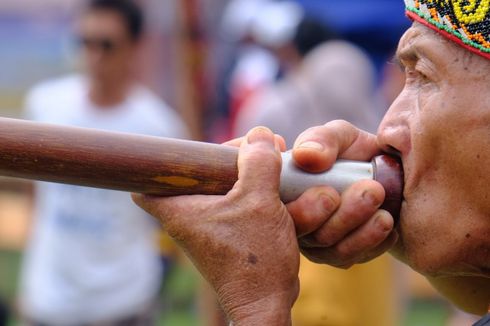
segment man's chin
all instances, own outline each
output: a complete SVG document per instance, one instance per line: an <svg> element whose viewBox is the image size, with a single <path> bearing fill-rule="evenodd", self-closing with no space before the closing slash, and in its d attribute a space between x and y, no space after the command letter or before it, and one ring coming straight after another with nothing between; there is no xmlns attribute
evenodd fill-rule
<svg viewBox="0 0 490 326"><path fill-rule="evenodd" d="M485 271L478 267L464 262L451 262L447 256L445 260L440 259L440 257L432 257L425 254L415 255L406 252L407 260L411 268L423 275L432 278L455 277L483 277L490 278L490 274L488 270Z"/></svg>
<svg viewBox="0 0 490 326"><path fill-rule="evenodd" d="M486 274L480 270L475 268L468 268L468 266L459 266L450 268L444 270L432 271L428 270L423 272L421 270L420 273L428 277L435 278L461 277L481 277L490 279L490 276L487 272Z"/></svg>

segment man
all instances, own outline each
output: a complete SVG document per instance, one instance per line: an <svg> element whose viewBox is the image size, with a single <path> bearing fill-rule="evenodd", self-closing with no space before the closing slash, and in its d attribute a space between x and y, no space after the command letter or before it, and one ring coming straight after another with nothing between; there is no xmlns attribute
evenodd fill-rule
<svg viewBox="0 0 490 326"><path fill-rule="evenodd" d="M155 239L156 228L152 220L134 205L126 193L70 186L42 183L36 184L35 217L31 239L27 249L21 285L21 306L28 325L152 325L151 313L160 285L162 275L160 260ZM61 124L170 137L186 137L186 131L181 121L171 109L149 90L136 82L134 64L140 45L143 29L142 11L131 0L92 0L81 16L78 26L78 35L86 75L69 76L43 83L32 90L27 99L27 114L32 120Z"/></svg>
<svg viewBox="0 0 490 326"><path fill-rule="evenodd" d="M286 144L292 145L299 134L308 128L335 119L347 119L364 130L375 131L381 119L375 112L374 79L374 66L366 55L360 49L345 41L335 40L319 45L306 56L298 68L290 72L277 84L252 97L246 104L237 120L241 136L255 126L265 126L284 137ZM342 270L332 267L313 263L301 258L299 275L301 287L301 292L292 311L292 319L295 324L303 326L322 326L329 325L342 326L361 325L392 326L396 324L397 293L394 288L395 272L391 257L385 256L347 270Z"/></svg>
<svg viewBox="0 0 490 326"><path fill-rule="evenodd" d="M240 179L226 196L193 196L163 199L135 196L135 200L149 212L158 217L186 251L217 292L222 305L234 325L290 325L290 309L298 294L299 286L297 277L299 249L313 261L344 267L367 261L391 248L394 255L428 277L434 286L461 308L484 316L490 304L490 196L488 163L490 152L488 141L490 118L490 100L487 95L490 90L490 10L488 1L432 0L407 0L407 13L415 22L401 39L397 55L406 72L406 86L385 116L375 136L362 131L343 121L336 121L305 131L296 141L293 154L298 166L312 172L326 170L338 158L367 160L382 150L400 156L404 166L405 178L404 197L399 225L386 211L378 209L384 198L384 189L375 181L360 181L340 195L327 186L310 189L297 200L285 206L277 195L281 162L279 152L285 148L280 138L264 128L253 129L244 139L231 143L240 146L238 165Z"/></svg>

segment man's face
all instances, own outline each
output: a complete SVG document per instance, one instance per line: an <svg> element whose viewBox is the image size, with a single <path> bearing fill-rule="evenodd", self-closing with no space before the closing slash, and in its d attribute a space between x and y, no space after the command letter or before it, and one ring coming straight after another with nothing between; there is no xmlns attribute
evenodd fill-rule
<svg viewBox="0 0 490 326"><path fill-rule="evenodd" d="M415 23L401 39L397 55L406 71L406 85L387 113L378 131L380 145L386 150L399 152L403 161L405 176L404 200L399 228L401 245L411 265L422 273L431 274L465 274L490 276L490 75L490 62L449 41L421 24Z"/></svg>
<svg viewBox="0 0 490 326"><path fill-rule="evenodd" d="M93 10L83 15L79 22L78 35L81 47L82 57L84 66L89 76L96 79L109 81L115 79L131 70L137 46L135 41L131 39L128 29L123 19L118 13L108 10Z"/></svg>

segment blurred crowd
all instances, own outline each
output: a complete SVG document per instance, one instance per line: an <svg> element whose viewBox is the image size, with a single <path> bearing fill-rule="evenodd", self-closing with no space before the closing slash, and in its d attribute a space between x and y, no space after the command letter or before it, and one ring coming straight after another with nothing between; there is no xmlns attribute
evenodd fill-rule
<svg viewBox="0 0 490 326"><path fill-rule="evenodd" d="M392 59L399 37L408 26L401 1L387 1L241 0L91 0L63 1L8 0L0 2L0 115L60 124L175 138L199 140L220 143L243 135L254 126L266 126L284 137L289 148L304 129L336 119L343 119L374 133L385 111L403 87L404 73ZM227 325L214 296L155 222L134 206L126 193L46 183L33 183L2 178L0 182L0 326L5 325ZM399 325L466 325L473 318L456 311L430 290L423 281L385 255L375 261L346 270L312 264L303 258L300 272L301 292L293 313L294 324L302 326ZM393 12L381 18L376 8L377 1ZM183 316L175 316L178 309L184 310Z"/></svg>

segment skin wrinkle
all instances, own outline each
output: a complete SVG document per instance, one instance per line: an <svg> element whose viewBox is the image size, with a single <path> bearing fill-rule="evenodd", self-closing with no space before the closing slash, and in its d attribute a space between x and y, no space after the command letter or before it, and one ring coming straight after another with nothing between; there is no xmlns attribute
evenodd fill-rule
<svg viewBox="0 0 490 326"><path fill-rule="evenodd" d="M335 213L328 216L310 218L313 222L324 221L320 227L308 229L310 233L299 239L301 251L313 261L344 267L373 258L390 248L400 238L392 253L426 276L438 290L468 312L485 314L490 300L489 265L490 230L489 217L490 176L486 162L490 161L490 132L489 62L472 54L416 22L402 40L399 51L412 52L404 62L407 72L407 82L402 92L386 114L379 128L377 140L372 136L361 137L359 130L341 120L311 129L300 136L299 141L320 141L326 150L294 149L293 156L300 163L317 170L325 169L340 156L351 159L368 160L382 150L398 153L403 163L406 180L400 222L396 231L383 234L388 226L372 229L381 211L361 199L362 190L370 189L382 196L379 183L363 180L345 191ZM237 325L286 325L290 323L290 308L297 295L299 256L293 219L302 221L307 229L309 216L302 215L318 197L319 189L304 193L288 212L277 196L277 153L267 152L265 144L248 144L257 148L251 149L242 143L239 153L240 180L228 195L220 198L198 196L161 199L158 209L142 203L167 225L171 224L174 233L180 232L185 239L186 251L198 265L199 269L217 291L224 309ZM254 134L270 144L272 135L264 135L263 130ZM257 256L258 264L250 264L248 260L250 253ZM340 218L350 218L351 226L336 220ZM341 235L333 244L330 236ZM193 205L203 207L199 210L191 209ZM387 221L394 221L386 212ZM161 211L175 216L164 216ZM196 212L201 218L195 219Z"/></svg>
<svg viewBox="0 0 490 326"><path fill-rule="evenodd" d="M297 289L299 261L298 248L294 231L294 222L280 199L277 190L279 185L280 157L278 150L280 143L270 131L258 129L255 133L250 133L254 140L250 143L242 143L241 153L238 163L240 179L226 196L182 196L178 198L160 199L156 202L136 196L135 200L140 202L147 210L160 218L170 235L178 240L203 276L211 283L219 295L222 306L233 320L254 319L256 309L271 309L274 304L282 308L279 303L286 303L287 310L282 310L281 319L286 320L290 314L289 310L298 293ZM264 161L262 166L251 168L245 166L253 166L252 161ZM271 311L265 312L271 315L272 320L278 320L277 312ZM259 281L265 278L269 279L266 287ZM255 238L263 241L250 241L251 235ZM257 302L263 302L264 307L257 306ZM194 204L196 200L200 201L199 205ZM263 180L269 180L264 185Z"/></svg>
<svg viewBox="0 0 490 326"><path fill-rule="evenodd" d="M407 70L407 85L384 119L380 130L386 138L397 136L402 139L394 147L401 151L406 176L404 194L406 201L402 206L402 216L409 216L409 219L402 219L399 228L407 257L411 265L423 273L440 275L446 273L453 275L455 266L465 266L459 273L472 273L490 263L481 259L481 254L464 255L471 248L454 233L459 232L483 234L490 228L483 223L482 216L490 206L477 197L488 198L488 194L474 194L474 186L486 190L487 178L480 165L470 163L475 156L470 154L472 150L479 150L483 143L488 143L482 133L488 136L488 125L481 121L490 121L490 117L485 110L490 100L477 95L488 93L488 77L481 72L488 71L488 63L449 42L441 41L442 37L417 23L401 40L398 55ZM441 244L454 242L451 237L457 239L452 252L447 254ZM418 69L427 74L431 65L437 72L429 74L427 82ZM470 218L480 222L477 227L467 222ZM467 206L479 208L468 214ZM454 65L454 56L464 65ZM453 223L444 223L444 219L451 219ZM463 70L466 66L471 68L467 71ZM465 78L460 78L464 72Z"/></svg>

